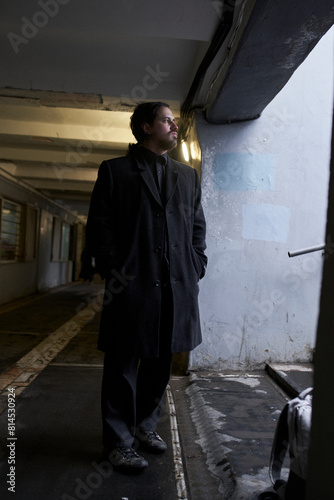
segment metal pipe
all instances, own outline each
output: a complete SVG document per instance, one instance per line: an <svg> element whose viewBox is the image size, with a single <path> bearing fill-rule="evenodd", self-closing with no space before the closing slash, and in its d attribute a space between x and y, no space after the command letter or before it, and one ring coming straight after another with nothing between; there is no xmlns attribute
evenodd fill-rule
<svg viewBox="0 0 334 500"><path fill-rule="evenodd" d="M304 249L299 250L292 252L288 252L288 256L290 257L294 257L300 255L313 252L318 251L324 250L326 246L324 243L323 245L319 245L311 247Z"/></svg>

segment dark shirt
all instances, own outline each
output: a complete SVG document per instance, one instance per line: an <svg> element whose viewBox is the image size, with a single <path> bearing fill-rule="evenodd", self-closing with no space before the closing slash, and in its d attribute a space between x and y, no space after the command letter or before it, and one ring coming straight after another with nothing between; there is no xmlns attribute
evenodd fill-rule
<svg viewBox="0 0 334 500"><path fill-rule="evenodd" d="M141 152L144 158L152 172L158 187L161 199L164 205L165 196L164 189L165 169L167 164L167 153L161 156L157 155L153 152L144 147L141 147ZM167 227L165 222L164 227L164 233L162 253L163 258L167 271L169 268L169 253L168 246Z"/></svg>
<svg viewBox="0 0 334 500"><path fill-rule="evenodd" d="M153 152L144 147L141 147L141 151L148 165L152 172L158 186L160 194L163 200L164 191L164 187L165 169L167 162L167 153L161 156L157 155Z"/></svg>

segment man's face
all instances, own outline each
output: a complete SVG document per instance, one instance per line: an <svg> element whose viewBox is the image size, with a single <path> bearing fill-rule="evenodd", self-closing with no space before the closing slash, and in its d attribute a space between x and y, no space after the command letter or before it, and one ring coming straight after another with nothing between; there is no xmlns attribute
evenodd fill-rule
<svg viewBox="0 0 334 500"><path fill-rule="evenodd" d="M158 154L162 154L164 152L173 148L177 145L177 134L178 126L176 125L174 117L171 111L168 107L160 107L152 125L146 124L144 126L144 131L150 135L150 144L156 151L159 150Z"/></svg>

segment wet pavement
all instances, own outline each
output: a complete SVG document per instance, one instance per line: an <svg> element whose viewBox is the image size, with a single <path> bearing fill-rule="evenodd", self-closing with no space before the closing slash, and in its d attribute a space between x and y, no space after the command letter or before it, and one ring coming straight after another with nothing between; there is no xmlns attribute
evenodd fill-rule
<svg viewBox="0 0 334 500"><path fill-rule="evenodd" d="M181 376L173 374L167 393L158 431L168 444L167 452L159 456L139 451L149 461L149 467L139 475L129 476L116 472L101 456L100 388L102 373L103 354L96 349L102 283L91 286L76 283L0 306L0 497L33 500L109 499L114 500L225 500L256 500L263 491L272 491L268 473L269 456L278 416L286 401L297 391L312 385L312 365L270 365L266 370L253 372L220 372L198 371ZM16 495L10 490L12 481Z"/></svg>
<svg viewBox="0 0 334 500"><path fill-rule="evenodd" d="M279 414L289 398L272 379L266 370L246 373L236 372L207 372L201 371L192 373L187 381L183 378L175 378L172 382L183 448L185 470L188 476L192 500L212 499L255 500L265 492L273 492L269 478L269 470L268 465L272 443ZM312 383L312 372L303 370L300 380L301 388L309 387ZM286 378L291 381L295 371L300 376L299 366L288 366Z"/></svg>

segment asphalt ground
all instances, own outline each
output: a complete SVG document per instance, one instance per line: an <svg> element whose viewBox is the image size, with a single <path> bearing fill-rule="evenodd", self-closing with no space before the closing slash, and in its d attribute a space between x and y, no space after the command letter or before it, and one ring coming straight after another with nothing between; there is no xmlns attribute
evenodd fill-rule
<svg viewBox="0 0 334 500"><path fill-rule="evenodd" d="M286 384L290 381L296 384L294 377L298 379L301 390L312 385L312 373L310 365L281 366L276 368L274 364L271 368L277 375L276 381L268 374L267 370L247 372L218 372L200 371L191 373L188 378L176 377L171 383L175 400L184 459L184 466L191 500L219 499L224 500L258 500L265 493L274 493L269 477L269 458L278 418L282 409L290 398L280 387L277 382L281 376ZM287 478L288 460L284 465L284 474Z"/></svg>
<svg viewBox="0 0 334 500"><path fill-rule="evenodd" d="M150 465L141 475L129 476L115 471L101 457L100 387L102 374L103 354L96 349L102 283L91 286L75 283L57 289L0 306L0 497L21 500L85 499L136 500L225 500L256 500L264 491L272 491L269 480L268 467L271 446L278 417L286 401L297 391L312 385L312 366L273 365L262 371L250 372L219 372L199 371L183 376L173 376L166 394L163 412L158 431L167 443L169 449L162 455L153 455L140 451ZM12 479L15 486L15 495L10 489Z"/></svg>

